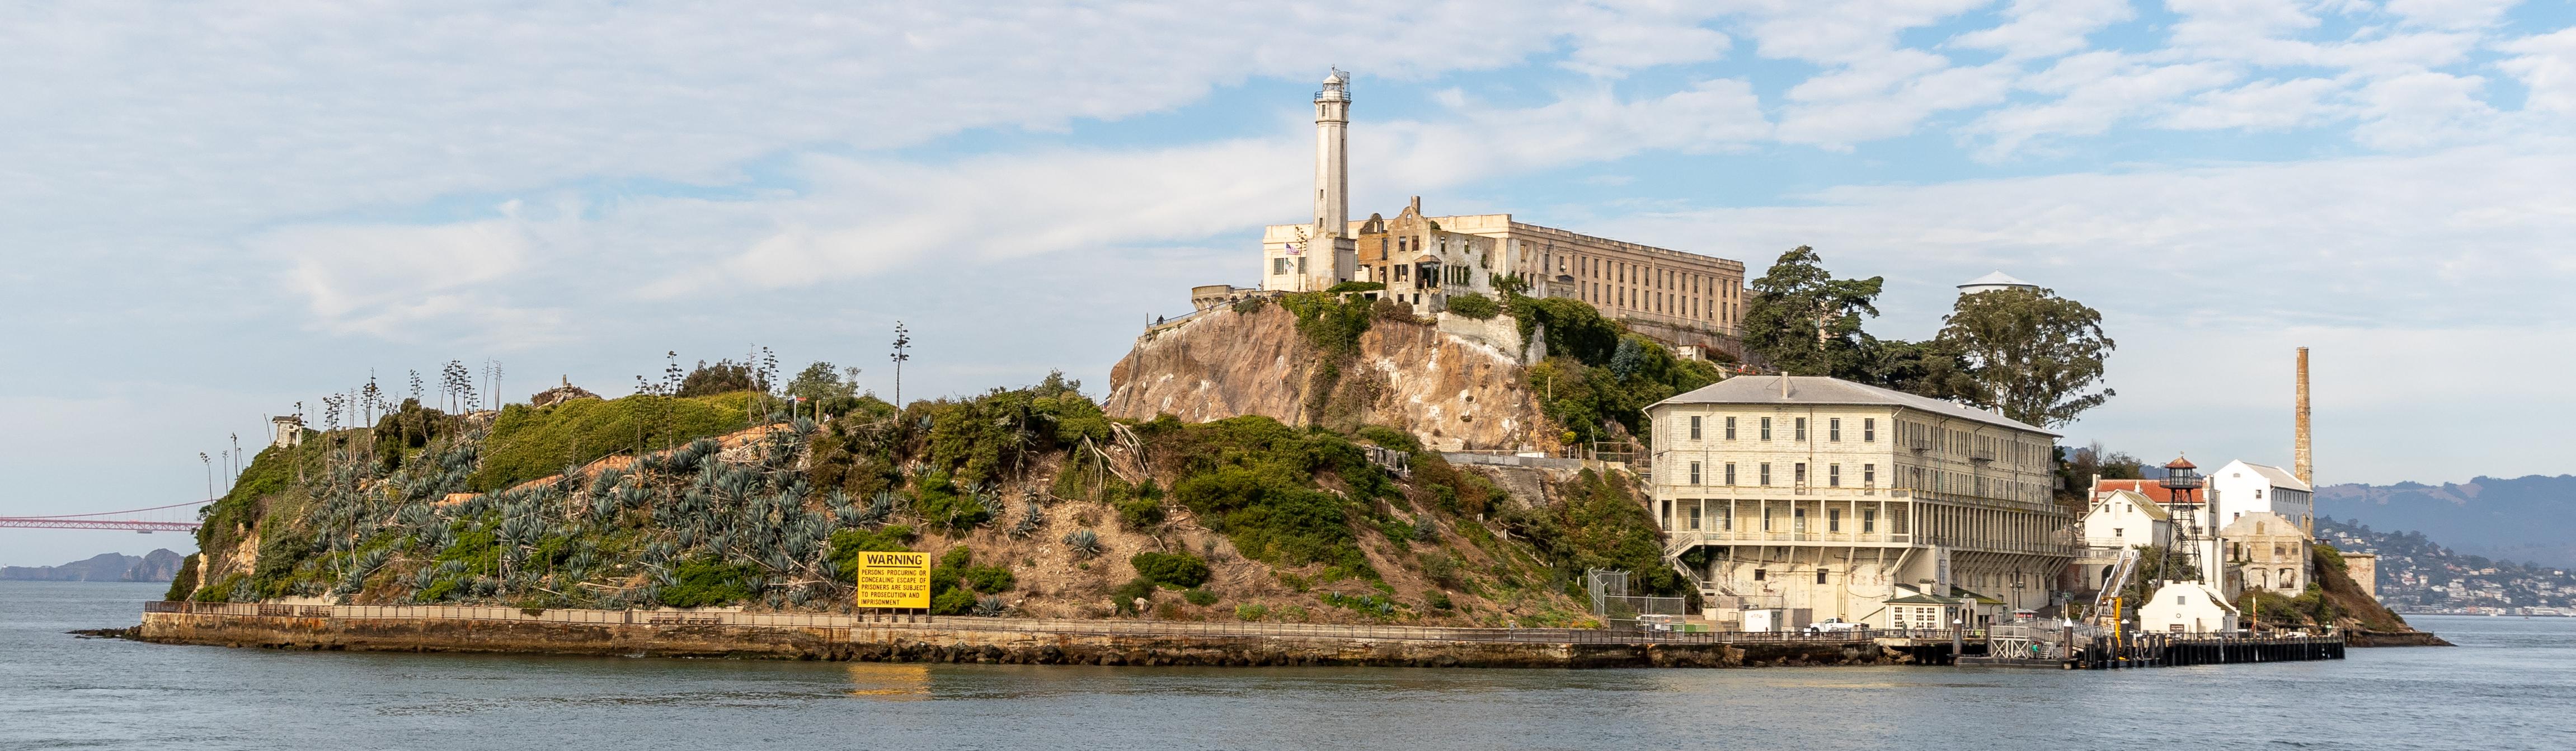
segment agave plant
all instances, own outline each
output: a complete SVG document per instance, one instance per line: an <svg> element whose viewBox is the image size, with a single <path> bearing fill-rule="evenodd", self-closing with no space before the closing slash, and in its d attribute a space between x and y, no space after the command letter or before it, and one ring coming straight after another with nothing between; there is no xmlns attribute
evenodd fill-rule
<svg viewBox="0 0 2576 751"><path fill-rule="evenodd" d="M1098 556L1103 550L1097 534L1091 529L1081 529L1068 533L1063 539L1063 543L1080 557Z"/></svg>
<svg viewBox="0 0 2576 751"><path fill-rule="evenodd" d="M986 617L998 617L1008 612L1009 607L1000 595L986 595L979 598L975 603L972 611L974 615Z"/></svg>
<svg viewBox="0 0 2576 751"><path fill-rule="evenodd" d="M1044 522L1042 508L1033 500L1023 500L1023 514L1009 532L1013 537L1026 537L1033 534L1041 528Z"/></svg>

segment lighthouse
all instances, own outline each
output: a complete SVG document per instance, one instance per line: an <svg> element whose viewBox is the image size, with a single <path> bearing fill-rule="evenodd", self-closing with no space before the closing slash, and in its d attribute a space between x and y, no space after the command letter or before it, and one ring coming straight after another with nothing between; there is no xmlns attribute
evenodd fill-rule
<svg viewBox="0 0 2576 751"><path fill-rule="evenodd" d="M1348 130L1350 113L1349 74L1333 68L1312 99L1316 110L1316 150L1312 222L1306 225L1271 225L1264 235L1262 289L1289 292L1321 291L1352 278L1357 265L1356 245L1349 228Z"/></svg>

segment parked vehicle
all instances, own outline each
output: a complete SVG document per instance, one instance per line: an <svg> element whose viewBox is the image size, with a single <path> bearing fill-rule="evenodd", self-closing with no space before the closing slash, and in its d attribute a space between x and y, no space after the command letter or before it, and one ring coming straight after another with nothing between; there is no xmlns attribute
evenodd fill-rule
<svg viewBox="0 0 2576 751"><path fill-rule="evenodd" d="M1838 618L1831 618L1824 621L1813 623L1806 628L1807 632L1813 634L1846 632L1864 630L1868 628L1868 624L1845 622Z"/></svg>

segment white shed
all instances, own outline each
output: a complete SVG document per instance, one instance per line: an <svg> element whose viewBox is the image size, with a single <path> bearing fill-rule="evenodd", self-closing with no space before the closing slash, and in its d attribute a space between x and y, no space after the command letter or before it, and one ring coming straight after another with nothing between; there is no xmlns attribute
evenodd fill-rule
<svg viewBox="0 0 2576 751"><path fill-rule="evenodd" d="M2233 632L2239 629L2239 612L2215 589L2202 582L2180 582L2163 586L2138 609L2140 632L2189 634Z"/></svg>

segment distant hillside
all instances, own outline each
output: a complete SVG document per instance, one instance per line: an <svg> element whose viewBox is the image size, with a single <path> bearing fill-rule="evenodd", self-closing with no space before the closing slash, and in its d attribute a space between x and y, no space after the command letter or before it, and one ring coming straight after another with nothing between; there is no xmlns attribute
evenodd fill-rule
<svg viewBox="0 0 2576 751"><path fill-rule="evenodd" d="M2560 567L2576 567L2576 515L2576 475L2545 476L2534 475L2513 479L2478 477L2467 483L2435 485L2411 483L2381 486L2351 484L2327 486L2319 490L2318 513L2384 530L2417 531L2462 553Z"/></svg>
<svg viewBox="0 0 2576 751"><path fill-rule="evenodd" d="M86 560L45 567L0 567L0 580L51 581L98 581L165 582L173 580L185 557L166 549L157 549L142 557L105 553Z"/></svg>

